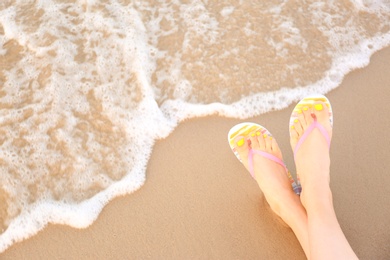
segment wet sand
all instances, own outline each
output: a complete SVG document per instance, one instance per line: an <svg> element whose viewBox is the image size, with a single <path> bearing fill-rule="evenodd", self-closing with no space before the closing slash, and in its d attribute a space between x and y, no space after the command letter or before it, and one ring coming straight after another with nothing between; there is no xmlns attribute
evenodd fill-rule
<svg viewBox="0 0 390 260"><path fill-rule="evenodd" d="M229 119L216 116L190 120L181 124L169 137L156 143L148 166L146 183L141 189L132 194L115 199L105 207L95 223L88 228L81 230L59 225L50 225L36 236L14 245L0 255L0 259L305 259L304 254L292 231L272 213L256 183L234 156L227 143L226 136L228 131L234 124L244 121L254 121L267 127L278 141L283 152L285 161L291 172L295 172L288 135L288 122L292 107L246 120ZM390 209L388 201L390 197L390 167L388 163L390 152L390 47L373 55L369 67L351 72L344 80L341 86L327 95L331 102L335 116L331 155L331 186L333 191L335 208L342 228L354 250L361 259L390 259Z"/></svg>

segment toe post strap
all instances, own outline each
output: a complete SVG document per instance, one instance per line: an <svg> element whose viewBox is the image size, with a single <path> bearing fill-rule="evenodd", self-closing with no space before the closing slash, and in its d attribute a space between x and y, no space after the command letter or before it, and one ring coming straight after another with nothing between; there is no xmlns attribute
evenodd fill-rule
<svg viewBox="0 0 390 260"><path fill-rule="evenodd" d="M242 162L236 146L243 146L248 139L249 135L255 131L256 133L267 134L267 136L272 136L270 132L264 127L255 123L248 122L244 122L236 125L231 128L228 134L228 142L232 151L240 162ZM287 168L284 162L279 158L267 152L250 148L248 155L248 161L249 171L252 177L255 178L254 171L254 164L253 159L254 153L268 159L280 165L284 168L287 175L291 183L293 189L295 193L299 195L300 187L294 180ZM237 137L239 136L244 137L238 141L242 142L237 145Z"/></svg>
<svg viewBox="0 0 390 260"><path fill-rule="evenodd" d="M330 138L328 133L322 124L321 124L316 120L318 119L314 119L313 123L307 128L302 136L299 140L295 147L294 152L294 157L295 157L300 147L313 130L317 128L325 138L329 148L330 148L331 139Z"/></svg>
<svg viewBox="0 0 390 260"><path fill-rule="evenodd" d="M254 171L253 162L253 158L254 154L257 154L274 162L280 165L284 168L294 191L297 195L300 195L301 191L301 186L296 183L291 174L288 170L284 162L279 158L273 155L263 151L252 149L249 151L248 162L249 170L252 177L255 178Z"/></svg>
<svg viewBox="0 0 390 260"><path fill-rule="evenodd" d="M286 166L283 161L279 158L273 155L263 151L252 149L249 152L249 157L248 155L249 164L248 162L250 173L254 179L255 175L254 177L253 160L253 155L256 154L257 154L268 159L277 163L282 166L287 170Z"/></svg>

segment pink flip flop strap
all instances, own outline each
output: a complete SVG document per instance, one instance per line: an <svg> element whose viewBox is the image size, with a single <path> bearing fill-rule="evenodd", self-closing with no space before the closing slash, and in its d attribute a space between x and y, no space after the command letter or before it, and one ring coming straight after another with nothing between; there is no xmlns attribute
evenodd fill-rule
<svg viewBox="0 0 390 260"><path fill-rule="evenodd" d="M256 154L257 154L266 158L277 163L282 166L287 170L286 166L283 161L279 158L273 155L263 151L251 149L249 152L248 158L249 170L253 178L255 178L254 174L253 163L253 155Z"/></svg>
<svg viewBox="0 0 390 260"><path fill-rule="evenodd" d="M317 119L314 119L314 121L305 131L305 132L299 140L294 150L294 157L295 157L297 152L302 144L313 130L316 128L319 130L326 140L329 148L330 148L330 145L331 141L329 135L325 128L319 123L318 123Z"/></svg>

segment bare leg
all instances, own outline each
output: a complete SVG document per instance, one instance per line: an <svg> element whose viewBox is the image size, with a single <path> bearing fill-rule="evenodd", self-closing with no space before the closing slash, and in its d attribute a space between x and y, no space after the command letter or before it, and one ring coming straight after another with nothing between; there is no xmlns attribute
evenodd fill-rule
<svg viewBox="0 0 390 260"><path fill-rule="evenodd" d="M307 216L305 210L302 205L299 197L294 193L284 167L258 154L253 154L253 166L255 178L272 210L286 222L291 228L297 237L306 255L309 256L309 246L307 224ZM244 137L239 136L235 139L236 143L236 149L240 156L245 167L249 170L248 161L248 157L250 149L263 151L282 159L282 155L277 143L271 136L264 136L258 131L252 133L247 141Z"/></svg>
<svg viewBox="0 0 390 260"><path fill-rule="evenodd" d="M299 148L295 156L296 167L301 181L302 189L301 198L302 204L306 210L308 218L308 235L310 251L310 259L358 259L350 246L338 222L334 209L332 199L332 194L329 184L330 176L329 172L330 168L329 148L325 138L319 130L315 128L309 135ZM299 115L291 131L291 144L293 151L299 139L316 118L319 123L323 126L331 138L332 132L332 128L329 121L329 116L328 109L325 103L317 102L311 107L305 107Z"/></svg>

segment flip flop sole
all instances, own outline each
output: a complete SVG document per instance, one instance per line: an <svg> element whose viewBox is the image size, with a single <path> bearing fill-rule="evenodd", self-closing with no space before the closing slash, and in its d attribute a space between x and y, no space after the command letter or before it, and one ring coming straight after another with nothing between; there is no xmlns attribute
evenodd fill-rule
<svg viewBox="0 0 390 260"><path fill-rule="evenodd" d="M303 98L294 108L290 117L289 125L289 129L291 129L291 127L294 123L294 120L298 118L298 114L304 109L304 107L310 108L309 107L313 106L314 103L320 101L324 103L325 103L328 108L329 112L329 118L331 126L333 127L333 115L332 108L330 102L325 96L318 94L317 95L313 95ZM291 130L290 132L290 137L291 135Z"/></svg>
<svg viewBox="0 0 390 260"><path fill-rule="evenodd" d="M308 108L312 107L315 103L319 101L324 103L327 107L329 112L329 118L330 124L333 128L333 113L332 108L330 102L325 96L321 95L312 95L302 99L294 108L290 117L289 126L289 130L290 136L291 138L291 130L295 120L298 118L298 114L303 113L300 111L304 110L305 107ZM299 174L297 174L297 187L298 185L297 191L298 189L300 194L301 190L301 186ZM296 152L299 148L300 144L298 143L296 147L294 149L294 158ZM321 129L321 125L314 126L316 127L320 127ZM330 140L328 140L329 144L330 146ZM305 138L304 135L302 138ZM322 130L320 131L324 131L326 130ZM326 135L327 137L327 134L323 134ZM303 140L304 143L304 139Z"/></svg>
<svg viewBox="0 0 390 260"><path fill-rule="evenodd" d="M244 137L247 141L250 134L255 131L260 130L262 134L266 134L271 137L273 135L264 127L258 124L248 122L244 122L236 125L232 127L228 133L228 142L232 151L233 151L238 160L242 163L242 161L238 153L235 148L235 144L238 136ZM293 189L296 194L299 195L301 190L299 185L298 186L283 162L282 163L281 159L269 158L274 156L260 151L255 151L254 153L261 153L261 155L266 157L275 162L281 165L286 169L286 173ZM253 173L250 174L254 177Z"/></svg>
<svg viewBox="0 0 390 260"><path fill-rule="evenodd" d="M262 134L266 134L270 136L272 136L272 134L264 127L258 124L249 122L244 122L236 125L232 127L228 133L228 142L230 146L231 149L240 162L242 162L241 158L240 158L238 153L235 148L235 144L237 136L241 136L247 139L251 133L260 129Z"/></svg>

